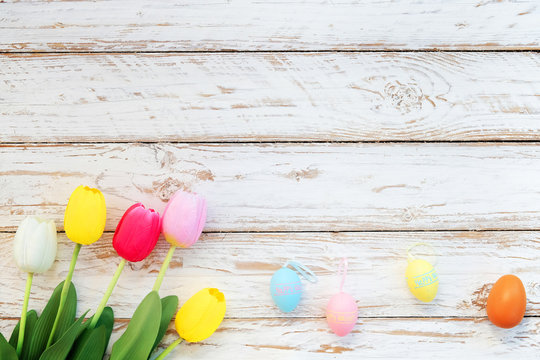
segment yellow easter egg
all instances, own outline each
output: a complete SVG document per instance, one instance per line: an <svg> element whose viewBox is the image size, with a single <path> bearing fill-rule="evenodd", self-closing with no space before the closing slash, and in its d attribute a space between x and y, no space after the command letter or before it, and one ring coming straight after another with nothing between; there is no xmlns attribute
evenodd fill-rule
<svg viewBox="0 0 540 360"><path fill-rule="evenodd" d="M431 302L435 297L437 293L439 283L437 274L433 266L428 262L422 259L417 259L409 262L406 272L406 278L407 284L411 292L415 297L424 302Z"/></svg>

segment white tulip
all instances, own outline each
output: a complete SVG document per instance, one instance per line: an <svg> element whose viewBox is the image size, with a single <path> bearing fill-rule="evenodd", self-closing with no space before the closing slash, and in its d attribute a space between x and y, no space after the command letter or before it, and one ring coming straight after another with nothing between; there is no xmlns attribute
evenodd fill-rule
<svg viewBox="0 0 540 360"><path fill-rule="evenodd" d="M48 270L54 262L56 256L57 246L57 235L55 223L51 220L49 221L33 216L24 219L21 223L15 235L14 246L14 255L17 266L22 270L29 273L42 273Z"/></svg>

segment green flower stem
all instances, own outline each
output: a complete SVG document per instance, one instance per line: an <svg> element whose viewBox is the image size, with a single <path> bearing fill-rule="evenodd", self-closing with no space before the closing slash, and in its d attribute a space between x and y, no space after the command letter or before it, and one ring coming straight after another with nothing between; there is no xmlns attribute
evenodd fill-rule
<svg viewBox="0 0 540 360"><path fill-rule="evenodd" d="M159 290L166 272L167 268L168 268L176 247L175 245L171 245L171 246L162 265L159 273L153 288L153 291L159 292Z"/></svg>
<svg viewBox="0 0 540 360"><path fill-rule="evenodd" d="M19 358L20 358L22 350L25 332L26 319L30 292L31 287L33 278L33 273L28 272L27 277L26 286L23 307L21 317L17 345L16 352Z"/></svg>
<svg viewBox="0 0 540 360"><path fill-rule="evenodd" d="M183 340L182 338L179 338L163 351L155 360L161 360L165 358L176 346L180 344Z"/></svg>
<svg viewBox="0 0 540 360"><path fill-rule="evenodd" d="M57 328L60 318L62 312L66 302L73 274L78 257L80 250L82 245L76 242L72 257L68 273L63 285L58 308L51 332L48 339L46 348L49 348L52 344L55 332Z"/></svg>
<svg viewBox="0 0 540 360"><path fill-rule="evenodd" d="M95 313L89 326L89 329L93 329L97 323L115 287L123 269L126 263L126 260L122 258L113 277L110 282L108 287Z"/></svg>

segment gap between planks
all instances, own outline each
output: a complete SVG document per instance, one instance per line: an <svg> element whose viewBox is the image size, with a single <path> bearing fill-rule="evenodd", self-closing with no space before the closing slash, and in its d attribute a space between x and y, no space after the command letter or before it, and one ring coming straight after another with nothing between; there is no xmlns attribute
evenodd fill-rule
<svg viewBox="0 0 540 360"><path fill-rule="evenodd" d="M515 229L501 228L500 229L496 228L492 229L488 228L482 229L402 229L376 230L378 229L366 230L312 230L239 230L209 231L205 231L201 234L213 235L224 234L237 234L241 235L258 234L262 235L266 234L270 235L275 234L309 234L313 233L318 234L345 234L349 233L354 234L387 233L469 233L498 232L540 232L540 228ZM0 234L15 234L17 230L15 229L7 229L3 230L0 230ZM102 233L105 234L114 234L114 230L107 230ZM57 234L65 234L65 230L58 230Z"/></svg>
<svg viewBox="0 0 540 360"><path fill-rule="evenodd" d="M62 141L32 142L0 141L0 147L19 146L29 146L29 147L65 145L110 145L115 144L150 145L155 144L164 145L168 144L173 145L226 145L230 144L234 145L251 144L266 144L270 145L275 144L307 145L312 144L372 144L506 144L504 143L519 145L519 144L528 145L540 145L540 140L534 139L517 140L515 139L504 140L498 139L476 140L450 140L353 140L344 140L332 141L324 140L318 141L296 140L284 141L276 140L270 141L266 140L256 141L232 141L228 140L220 141L172 141L168 140L162 141L134 141L128 140L124 141L120 140L116 141Z"/></svg>
<svg viewBox="0 0 540 360"><path fill-rule="evenodd" d="M488 316L363 316L359 315L356 319L361 320L423 320L421 319L430 320L443 320L447 319L452 320L469 320L473 321L478 320L488 320ZM224 319L231 320L249 321L256 320L282 320L286 321L295 319L302 320L317 320L326 319L326 316L311 316L307 317L299 316L294 316L285 317L281 316L263 317L245 317L247 318L225 316ZM0 317L0 321L19 321L21 317L7 317ZM132 319L128 317L115 317L114 322L128 322ZM527 314L522 318L540 318L540 315L531 315ZM90 319L90 315L84 318L86 319ZM179 304L178 309L183 305Z"/></svg>
<svg viewBox="0 0 540 360"><path fill-rule="evenodd" d="M249 54L267 54L286 53L290 54L345 53L539 53L540 49L515 48L493 49L473 49L451 50L434 48L432 49L414 49L390 49L368 50L357 49L349 50L311 49L305 50L226 50L204 51L108 51L0 51L0 55L55 55L93 55L138 54L195 54L206 54L210 55L215 54L240 54L244 53Z"/></svg>

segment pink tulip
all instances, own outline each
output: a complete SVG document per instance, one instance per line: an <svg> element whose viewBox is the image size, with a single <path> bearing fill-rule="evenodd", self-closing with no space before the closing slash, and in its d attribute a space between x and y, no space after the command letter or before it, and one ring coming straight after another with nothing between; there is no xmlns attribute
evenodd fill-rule
<svg viewBox="0 0 540 360"><path fill-rule="evenodd" d="M158 240L160 234L161 226L160 218L159 214L152 209L146 209L143 204L137 203L127 209L117 226L113 239L113 246L119 255L128 261L133 262L137 262L146 258L153 250Z"/></svg>
<svg viewBox="0 0 540 360"><path fill-rule="evenodd" d="M207 209L206 200L200 195L179 190L170 199L164 211L162 225L162 231L166 239L171 245L186 248L194 244L199 238L205 225Z"/></svg>

